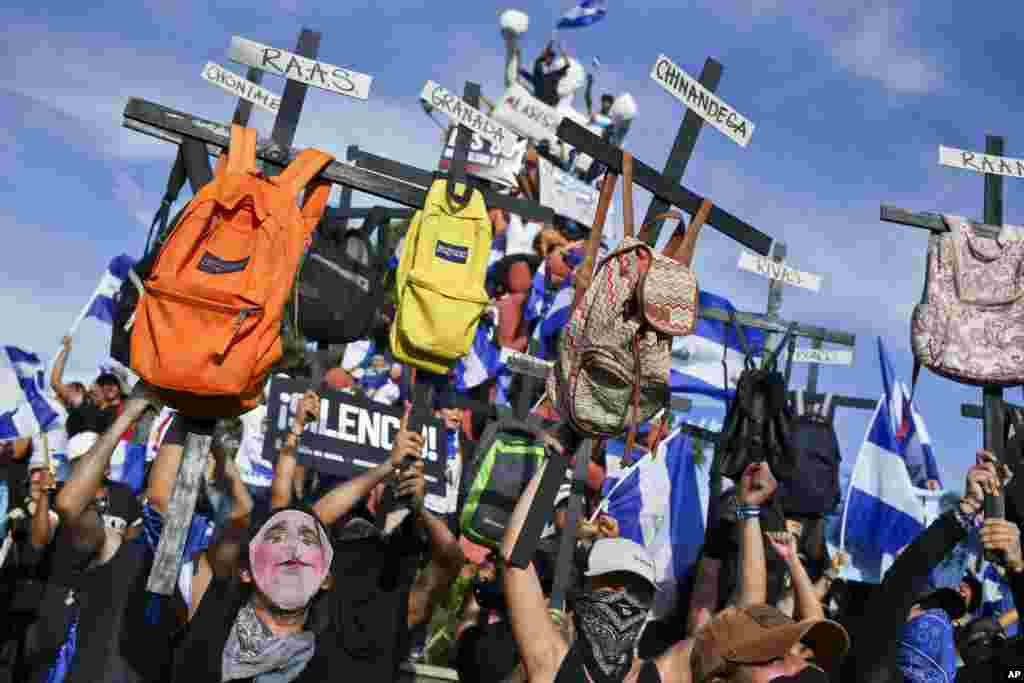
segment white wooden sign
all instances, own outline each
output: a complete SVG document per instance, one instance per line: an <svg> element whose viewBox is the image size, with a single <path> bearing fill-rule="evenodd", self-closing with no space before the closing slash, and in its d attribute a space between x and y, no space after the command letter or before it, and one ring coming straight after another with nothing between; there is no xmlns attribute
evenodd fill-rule
<svg viewBox="0 0 1024 683"><path fill-rule="evenodd" d="M822 364L843 365L852 365L853 361L853 352L849 350L831 350L807 348L795 350L793 356L793 362Z"/></svg>
<svg viewBox="0 0 1024 683"><path fill-rule="evenodd" d="M596 188L559 169L543 158L538 158L538 169L540 184L540 203L544 206L551 208L555 213L587 226L593 226L600 193ZM614 214L609 206L609 217Z"/></svg>
<svg viewBox="0 0 1024 683"><path fill-rule="evenodd" d="M562 113L533 97L522 85L515 83L508 88L492 115L495 120L516 132L537 142L547 141L551 143L557 143L557 129L563 117Z"/></svg>
<svg viewBox="0 0 1024 683"><path fill-rule="evenodd" d="M448 116L453 123L464 125L484 139L489 140L502 154L510 155L518 139L516 135L475 108L469 105L459 97L432 81L427 81L420 95L421 99Z"/></svg>
<svg viewBox="0 0 1024 683"><path fill-rule="evenodd" d="M213 62L208 62L201 73L203 79L235 96L245 100L266 111L273 113L278 111L280 103L280 97L256 84L227 70L223 67Z"/></svg>
<svg viewBox="0 0 1024 683"><path fill-rule="evenodd" d="M261 69L261 70L325 90L363 100L368 99L373 76L371 76L305 57L280 49L258 43L238 36L233 36L228 57L234 62Z"/></svg>
<svg viewBox="0 0 1024 683"><path fill-rule="evenodd" d="M939 146L939 164L945 166L973 171L978 173L993 174L1020 178L1024 178L1024 160L992 155L941 146Z"/></svg>
<svg viewBox="0 0 1024 683"><path fill-rule="evenodd" d="M706 121L742 147L746 147L752 136L754 124L706 89L698 81L672 62L665 55L660 55L651 70L650 77L664 89Z"/></svg>
<svg viewBox="0 0 1024 683"><path fill-rule="evenodd" d="M767 257L743 251L740 256L738 268L787 284L818 292L821 286L821 275L799 271L783 263L777 262Z"/></svg>

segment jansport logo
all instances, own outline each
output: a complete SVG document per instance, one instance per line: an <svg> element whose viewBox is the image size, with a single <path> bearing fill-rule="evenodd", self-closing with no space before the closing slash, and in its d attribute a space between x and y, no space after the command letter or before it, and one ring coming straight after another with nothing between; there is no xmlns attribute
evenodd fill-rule
<svg viewBox="0 0 1024 683"><path fill-rule="evenodd" d="M435 256L455 263L465 264L468 260L469 254L469 248L465 246L450 244L442 241L438 241L435 248Z"/></svg>

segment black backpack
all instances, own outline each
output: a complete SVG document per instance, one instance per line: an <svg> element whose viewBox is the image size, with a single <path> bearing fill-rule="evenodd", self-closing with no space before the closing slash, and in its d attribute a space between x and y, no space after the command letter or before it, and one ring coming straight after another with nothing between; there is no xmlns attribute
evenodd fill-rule
<svg viewBox="0 0 1024 683"><path fill-rule="evenodd" d="M387 294L384 282L388 254L382 246L375 249L370 239L373 230L387 223L384 209L373 209L361 228L341 230L329 217L324 219L314 234L312 243L306 253L296 282L294 311L296 327L307 340L328 344L344 344L372 336Z"/></svg>
<svg viewBox="0 0 1024 683"><path fill-rule="evenodd" d="M766 358L763 369L755 367L740 327L733 316L733 324L746 354L745 367L739 378L735 398L730 403L720 435L716 443L715 455L722 475L738 482L743 472L750 463L767 462L778 480L787 477L794 466L788 449L789 414L786 397L786 380L775 366L779 353L785 346L793 330L792 326L774 352Z"/></svg>
<svg viewBox="0 0 1024 683"><path fill-rule="evenodd" d="M149 275L165 239L177 223L186 207L182 207L169 222L170 208L177 199L187 179L194 194L213 179L213 173L206 146L197 140L184 137L169 177L165 195L151 225L143 256L134 266L113 298L115 308L111 335L110 356L126 367L131 367L130 354L131 325L142 290L142 283Z"/></svg>
<svg viewBox="0 0 1024 683"><path fill-rule="evenodd" d="M792 471L785 477L779 477L779 489L777 494L787 516L817 518L833 513L840 500L840 487L839 472L841 461L841 453L833 422L834 411L831 404L832 395L827 395L823 404L814 411L804 410L803 391L796 391L796 410L790 422L789 439L790 452L794 463Z"/></svg>

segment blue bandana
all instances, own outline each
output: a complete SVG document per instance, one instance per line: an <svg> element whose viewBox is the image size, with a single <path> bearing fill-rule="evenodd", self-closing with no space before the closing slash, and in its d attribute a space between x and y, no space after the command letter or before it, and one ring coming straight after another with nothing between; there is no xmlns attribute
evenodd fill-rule
<svg viewBox="0 0 1024 683"><path fill-rule="evenodd" d="M956 657L952 622L944 610L936 608L925 611L905 625L899 646L898 657L899 665L908 683L953 683L956 672Z"/></svg>

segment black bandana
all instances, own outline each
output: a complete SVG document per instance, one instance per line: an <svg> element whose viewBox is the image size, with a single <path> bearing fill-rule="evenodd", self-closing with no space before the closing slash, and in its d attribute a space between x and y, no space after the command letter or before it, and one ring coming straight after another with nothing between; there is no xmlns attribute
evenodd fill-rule
<svg viewBox="0 0 1024 683"><path fill-rule="evenodd" d="M773 678L771 683L829 683L829 679L826 673L820 669L811 666L807 666L796 674Z"/></svg>
<svg viewBox="0 0 1024 683"><path fill-rule="evenodd" d="M590 592L582 592L575 595L572 606L575 614L577 641L586 669L595 683L620 683L632 666L636 643L646 622L648 607L640 600L626 592L601 590Z"/></svg>

